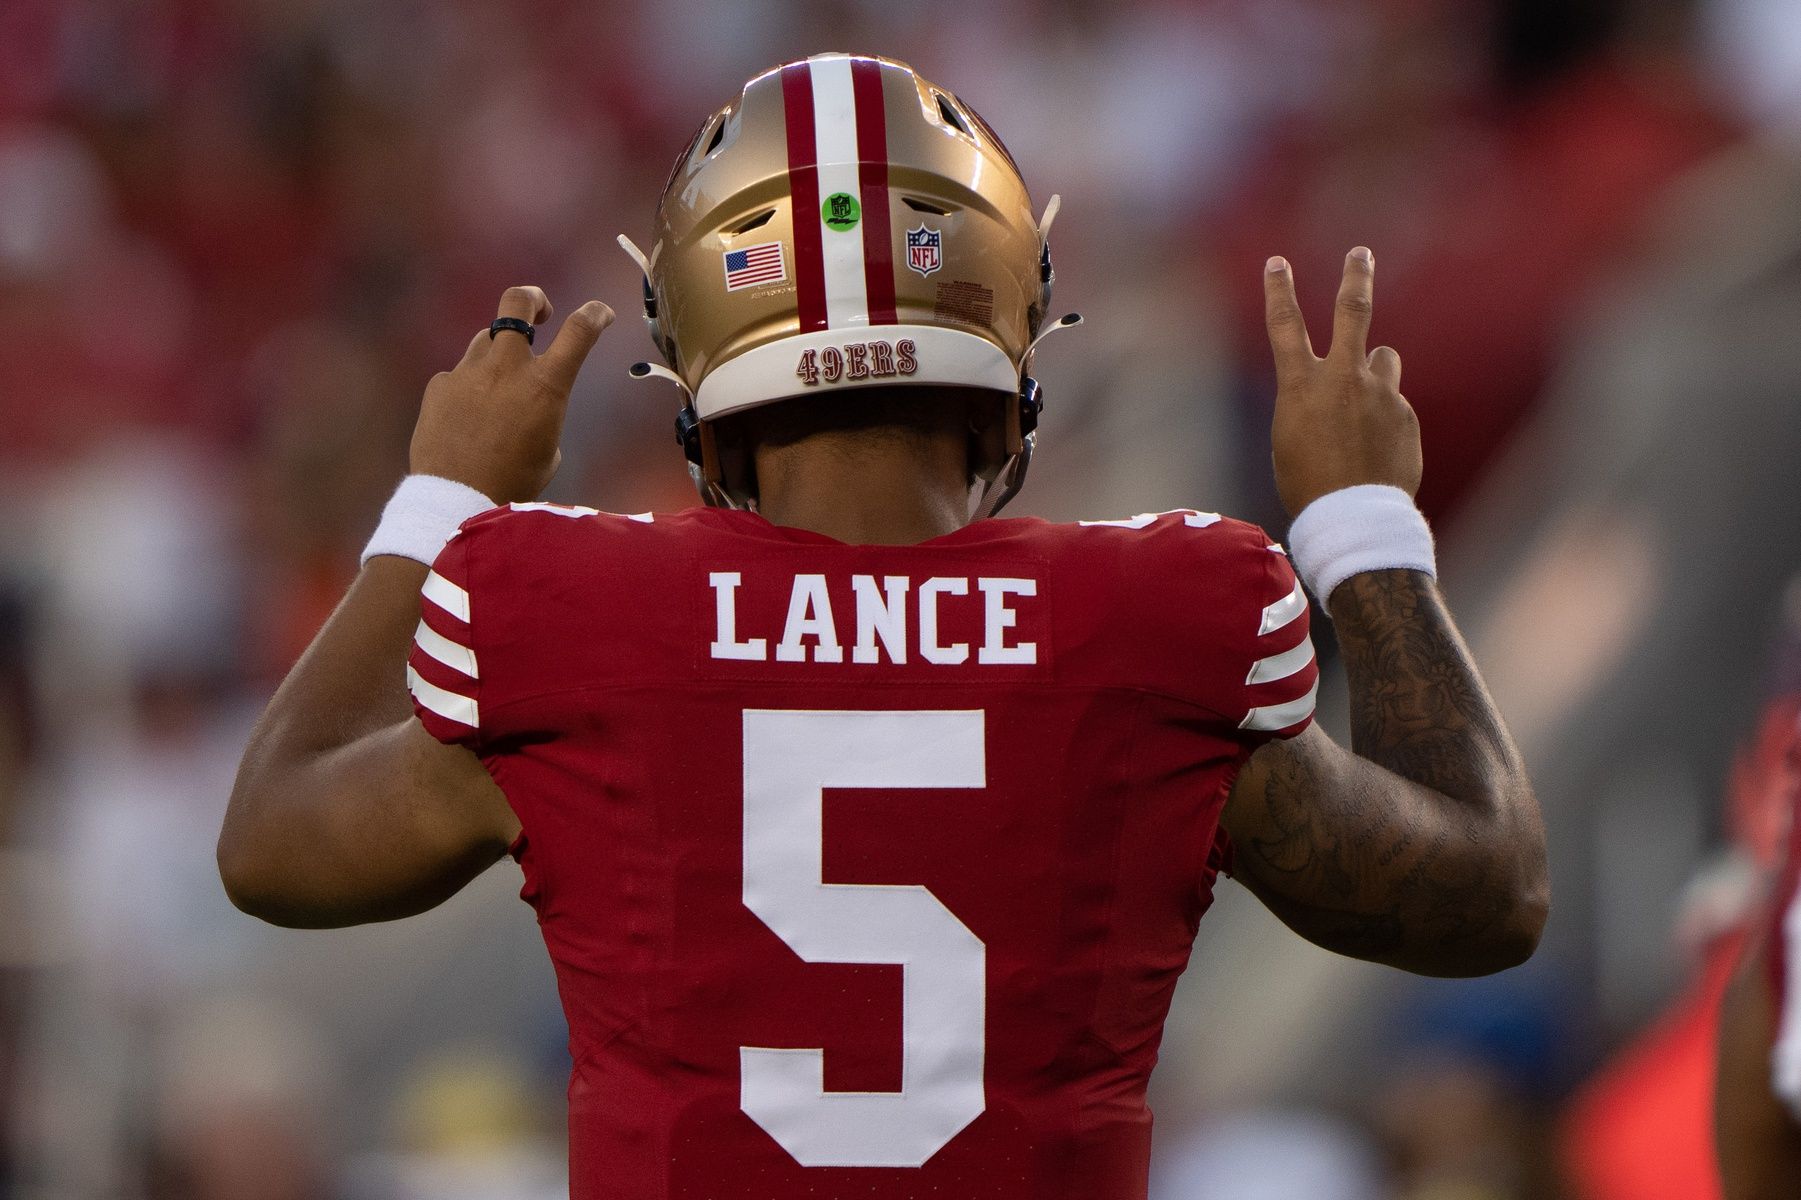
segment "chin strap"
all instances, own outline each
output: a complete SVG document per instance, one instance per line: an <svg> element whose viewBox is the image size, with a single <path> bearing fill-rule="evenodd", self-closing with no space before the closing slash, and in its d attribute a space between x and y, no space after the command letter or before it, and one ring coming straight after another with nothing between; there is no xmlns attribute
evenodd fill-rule
<svg viewBox="0 0 1801 1200"><path fill-rule="evenodd" d="M675 420L676 437L683 450L691 480L703 503L710 507L754 509L754 504L737 502L718 484L707 478L701 451L699 421L695 412L692 390L675 371L663 365L643 361L632 364L627 373L634 379L661 379L673 384L683 395L683 405Z"/></svg>
<svg viewBox="0 0 1801 1200"><path fill-rule="evenodd" d="M639 268L646 281L650 281L652 264L649 257L626 234L619 234L616 239L617 244L628 254Z"/></svg>
<svg viewBox="0 0 1801 1200"><path fill-rule="evenodd" d="M685 406L691 408L693 404L693 395L688 386L677 373L668 367L646 361L642 361L633 364L627 371L631 378L638 379L659 378L673 383L683 394Z"/></svg>
<svg viewBox="0 0 1801 1200"><path fill-rule="evenodd" d="M662 379L674 385L682 393L683 405L675 420L676 439L683 451L691 480L702 502L709 507L755 510L754 500L735 500L722 486L707 477L700 442L700 422L694 406L694 392L675 370L666 365L643 361L632 364L628 373L634 379ZM670 355L670 347L658 317L651 279L655 255L648 256L627 236L621 233L616 240L642 273L644 284L644 319L653 343L666 357Z"/></svg>
<svg viewBox="0 0 1801 1200"><path fill-rule="evenodd" d="M1019 397L1022 425L1029 419L1030 428L1023 428L1020 450L1008 459L992 479L986 481L977 499L972 521L995 516L1021 490L1035 448L1037 418L1043 407L1042 392L1035 379L1026 374L1038 345L1052 333L1082 324L1085 319L1078 313L1069 313L1047 326L1032 340L1021 360L1021 382ZM1055 197L1046 217L1046 224L1055 214Z"/></svg>
<svg viewBox="0 0 1801 1200"><path fill-rule="evenodd" d="M703 504L708 507L731 509L743 511L756 511L756 504L748 500L742 503L736 501L718 484L706 478L704 470L701 466L690 462L687 466L691 480Z"/></svg>
<svg viewBox="0 0 1801 1200"><path fill-rule="evenodd" d="M1041 343L1054 332L1084 323L1084 319L1079 313L1071 312L1059 318L1046 327L1032 340L1026 351L1025 360L1028 365L1032 354Z"/></svg>
<svg viewBox="0 0 1801 1200"><path fill-rule="evenodd" d="M994 479L986 481L977 499L971 521L982 520L996 515L1021 489L1035 446L1036 432L1023 436L1020 451L1009 459Z"/></svg>

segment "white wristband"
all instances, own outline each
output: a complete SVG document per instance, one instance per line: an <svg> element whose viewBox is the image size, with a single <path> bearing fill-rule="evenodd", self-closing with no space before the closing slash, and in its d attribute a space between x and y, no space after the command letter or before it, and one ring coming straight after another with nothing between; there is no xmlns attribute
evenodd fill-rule
<svg viewBox="0 0 1801 1200"><path fill-rule="evenodd" d="M377 528L361 554L362 564L379 555L392 555L411 559L430 566L464 521L496 507L494 501L470 486L432 475L410 475L404 478L386 505Z"/></svg>
<svg viewBox="0 0 1801 1200"><path fill-rule="evenodd" d="M1292 562L1307 587L1324 607L1334 589L1352 575L1382 569L1412 569L1436 576L1433 534L1409 495L1398 487L1370 484L1345 488L1315 499L1292 522L1288 542Z"/></svg>

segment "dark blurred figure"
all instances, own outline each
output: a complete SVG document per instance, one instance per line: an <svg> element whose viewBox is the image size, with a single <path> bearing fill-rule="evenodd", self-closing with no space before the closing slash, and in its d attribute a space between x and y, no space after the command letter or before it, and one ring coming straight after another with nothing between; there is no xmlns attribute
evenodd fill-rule
<svg viewBox="0 0 1801 1200"><path fill-rule="evenodd" d="M23 869L24 856L15 846L18 812L32 739L26 658L27 636L27 607L21 596L8 589L0 576L0 1200L12 1196L17 1182L16 1164L12 1160L20 1058L30 975L39 954L27 908L29 881Z"/></svg>
<svg viewBox="0 0 1801 1200"><path fill-rule="evenodd" d="M1546 1168L1543 1133L1538 1112L1491 1065L1474 1058L1447 1058L1414 1066L1388 1085L1376 1102L1378 1124L1396 1162L1396 1200L1551 1200L1550 1173Z"/></svg>
<svg viewBox="0 0 1801 1200"><path fill-rule="evenodd" d="M1553 1093L1564 1046L1563 1019L1542 985L1516 972L1488 979L1421 982L1391 1018L1390 1042L1366 1103L1391 1163L1395 1200L1552 1200L1557 1197L1545 1100Z"/></svg>
<svg viewBox="0 0 1801 1200"><path fill-rule="evenodd" d="M1722 1195L1713 1127L1716 1055L1724 998L1747 943L1762 941L1769 881L1781 861L1794 807L1801 798L1801 614L1801 587L1790 585L1790 623L1779 640L1771 692L1752 735L1742 744L1727 782L1724 807L1729 849L1697 874L1685 890L1675 942L1689 967L1688 982L1663 1012L1614 1056L1573 1098L1562 1126L1562 1157L1574 1200L1710 1200ZM1769 981L1759 972L1748 984L1763 989Z"/></svg>
<svg viewBox="0 0 1801 1200"><path fill-rule="evenodd" d="M1767 1200L1801 1191L1801 1025L1798 1020L1797 994L1801 992L1801 964L1795 960L1801 944L1801 744L1801 724L1791 710L1786 727L1788 742L1784 773L1788 786L1784 811L1789 818L1785 859L1745 938L1745 948L1719 1008L1718 1073L1713 1092L1713 1131L1717 1139L1721 1182L1726 1200Z"/></svg>

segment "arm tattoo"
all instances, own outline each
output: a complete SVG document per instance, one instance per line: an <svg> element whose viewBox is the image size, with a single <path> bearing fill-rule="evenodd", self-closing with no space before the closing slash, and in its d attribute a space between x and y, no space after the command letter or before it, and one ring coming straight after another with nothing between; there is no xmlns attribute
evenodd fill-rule
<svg viewBox="0 0 1801 1200"><path fill-rule="evenodd" d="M1286 923L1319 944L1340 952L1426 971L1464 971L1518 914L1518 880L1542 873L1542 831L1518 755L1433 582L1420 572L1394 570L1356 574L1331 597L1349 681L1355 759L1317 733L1262 748L1247 765L1236 792L1250 801L1230 814L1239 854L1239 876Z"/></svg>

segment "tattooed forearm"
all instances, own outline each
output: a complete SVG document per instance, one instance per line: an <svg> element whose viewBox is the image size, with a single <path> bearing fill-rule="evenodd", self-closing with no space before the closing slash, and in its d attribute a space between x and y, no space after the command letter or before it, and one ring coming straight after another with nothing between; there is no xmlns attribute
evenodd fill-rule
<svg viewBox="0 0 1801 1200"><path fill-rule="evenodd" d="M1512 964L1534 945L1545 914L1543 833L1528 782L1510 739L1431 578L1411 571L1385 571L1355 575L1331 596L1351 692L1354 756L1317 731L1258 750L1240 776L1225 818L1238 850L1237 875L1285 922L1312 940L1337 951L1430 973L1475 973Z"/></svg>
<svg viewBox="0 0 1801 1200"><path fill-rule="evenodd" d="M1391 766L1389 755L1418 756L1422 770L1443 774L1443 790L1456 791L1477 783L1472 769L1510 753L1503 727L1432 580L1411 571L1382 571L1353 576L1333 592L1332 605L1350 684L1354 749L1360 754ZM1419 782L1440 783L1410 775Z"/></svg>

